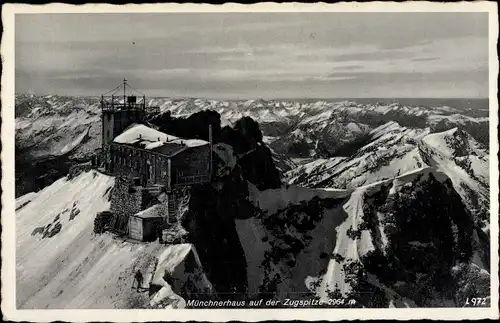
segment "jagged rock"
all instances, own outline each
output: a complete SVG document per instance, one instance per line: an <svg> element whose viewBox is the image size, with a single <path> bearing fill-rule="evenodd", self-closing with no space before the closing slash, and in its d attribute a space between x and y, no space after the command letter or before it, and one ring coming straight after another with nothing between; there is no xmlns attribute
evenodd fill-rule
<svg viewBox="0 0 500 323"><path fill-rule="evenodd" d="M224 206L226 196L218 192L210 184L197 187L193 187L190 192L189 209L181 221L183 226L189 233L187 239L196 246L201 261L209 279L222 299L243 296L247 288L245 259L243 250L236 231L234 220L234 210L230 206ZM238 294L230 294L234 289Z"/></svg>
<svg viewBox="0 0 500 323"><path fill-rule="evenodd" d="M205 110L191 114L187 118L172 117L170 112L165 113L155 117L150 122L159 127L159 131L170 134L174 136L183 138L209 140L209 130L208 132L209 125L212 125L212 134L214 142L218 142L221 130L220 114L215 111L211 110Z"/></svg>

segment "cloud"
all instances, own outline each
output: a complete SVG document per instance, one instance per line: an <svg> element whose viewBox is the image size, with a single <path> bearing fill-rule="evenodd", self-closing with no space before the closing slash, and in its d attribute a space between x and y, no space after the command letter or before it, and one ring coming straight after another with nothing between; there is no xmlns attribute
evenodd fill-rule
<svg viewBox="0 0 500 323"><path fill-rule="evenodd" d="M242 93L264 96L280 95L321 97L343 93L384 96L401 88L402 93L412 88L420 95L446 93L451 89L487 94L488 52L486 16L474 13L462 14L428 13L424 14L380 13L323 13L227 14L155 14L133 15L129 14L57 15L22 15L16 19L16 88L35 88L40 92L80 91L84 93L97 92L101 86L108 88L126 77L144 90L189 93L193 96L212 91L214 96ZM467 76L472 74L476 84Z"/></svg>
<svg viewBox="0 0 500 323"><path fill-rule="evenodd" d="M420 58L414 58L411 60L415 62L432 61L438 60L441 58L437 57L424 57Z"/></svg>

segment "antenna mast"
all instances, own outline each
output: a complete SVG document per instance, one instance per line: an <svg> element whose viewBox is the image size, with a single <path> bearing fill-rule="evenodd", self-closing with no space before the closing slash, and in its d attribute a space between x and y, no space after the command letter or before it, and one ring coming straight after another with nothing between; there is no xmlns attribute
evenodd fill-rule
<svg viewBox="0 0 500 323"><path fill-rule="evenodd" d="M125 106L126 102L126 83L127 81L124 77L123 82L123 97L124 101L123 103Z"/></svg>

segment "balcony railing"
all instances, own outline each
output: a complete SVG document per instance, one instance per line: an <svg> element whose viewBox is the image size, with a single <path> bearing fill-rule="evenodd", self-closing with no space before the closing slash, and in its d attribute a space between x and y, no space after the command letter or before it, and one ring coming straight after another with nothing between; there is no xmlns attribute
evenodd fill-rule
<svg viewBox="0 0 500 323"><path fill-rule="evenodd" d="M141 110L146 111L146 101L144 96L137 101L137 97L133 96L127 96L125 97L121 96L117 96L111 95L113 96L101 96L101 107L102 111L130 110Z"/></svg>
<svg viewBox="0 0 500 323"><path fill-rule="evenodd" d="M205 183L210 181L210 178L208 174L195 175L185 176L178 174L174 186L186 186L196 184Z"/></svg>

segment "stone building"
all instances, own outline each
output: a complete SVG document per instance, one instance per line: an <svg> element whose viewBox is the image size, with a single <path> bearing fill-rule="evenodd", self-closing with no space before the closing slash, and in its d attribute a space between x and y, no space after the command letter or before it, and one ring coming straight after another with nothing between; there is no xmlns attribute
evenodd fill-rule
<svg viewBox="0 0 500 323"><path fill-rule="evenodd" d="M175 187L206 182L210 181L210 173L211 147L210 143L203 140L193 139L182 139L161 132L143 124L133 124L116 137L110 145L110 171L115 174L135 179L139 185L146 186L158 185L165 187L168 191Z"/></svg>
<svg viewBox="0 0 500 323"><path fill-rule="evenodd" d="M144 96L138 103L136 96L127 96L125 91L128 84L124 81L124 93L123 98L113 96L109 99L103 96L101 100L102 116L102 154L105 170L117 178L111 201L111 211L113 215L111 226L116 232L127 233L133 238L143 236L150 240L155 230L154 226L171 224L176 217L176 190L188 186L210 182L212 171L212 139L211 126L207 129L210 138L208 142L203 140L179 138L159 131L146 122L146 100ZM139 225L144 227L129 230L130 225ZM156 199L162 192L166 197L160 200ZM162 221L153 220L161 217Z"/></svg>

